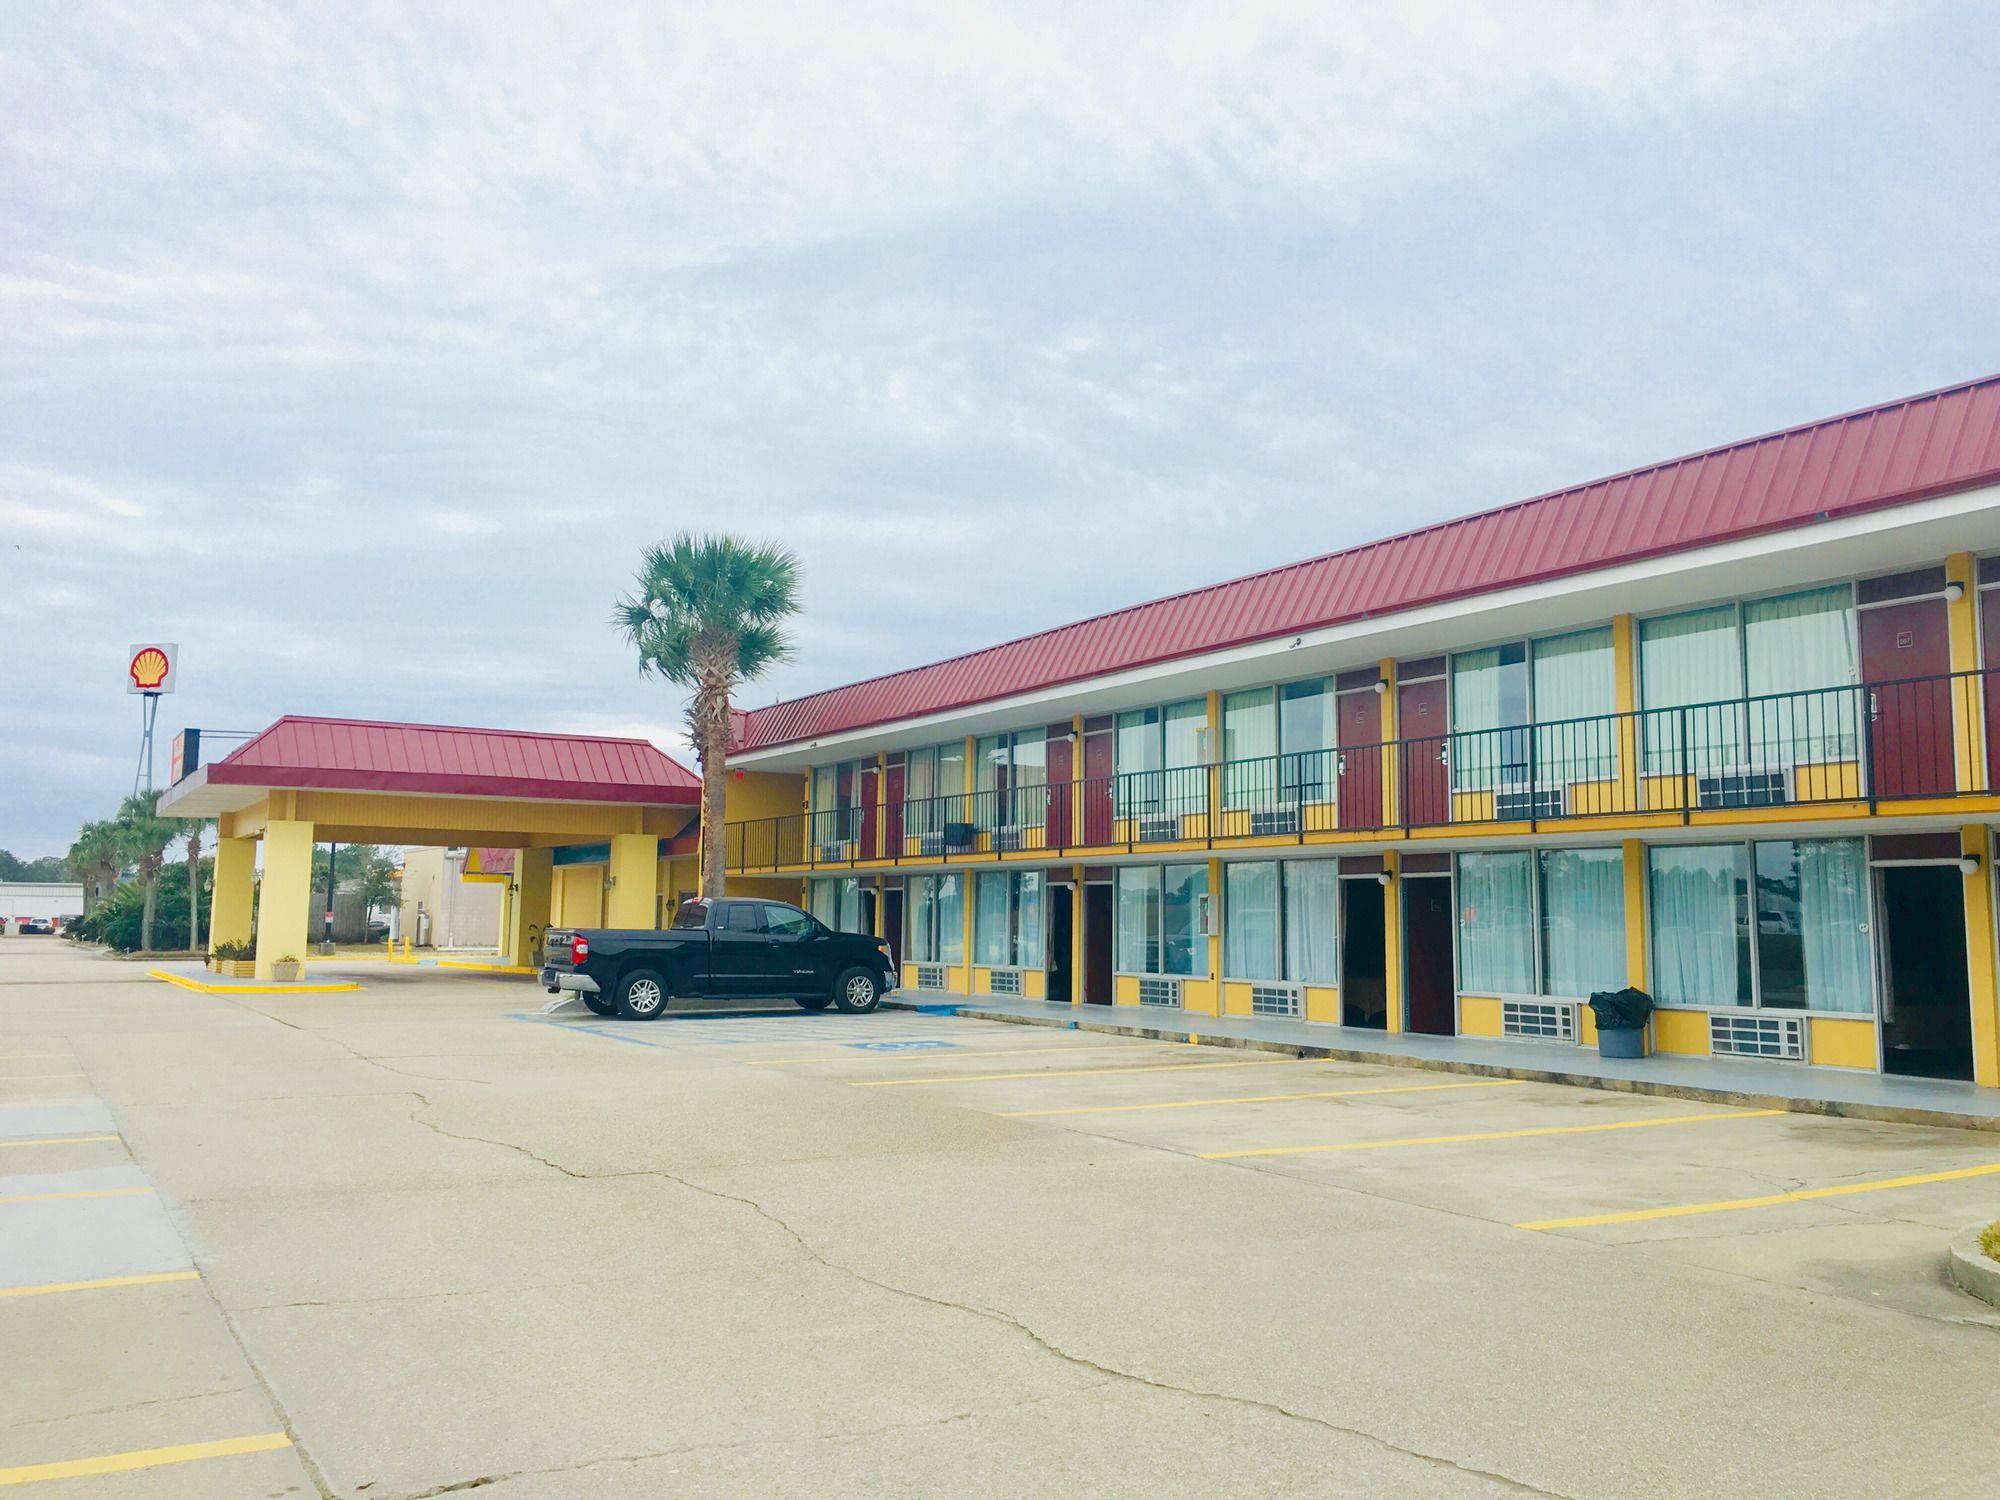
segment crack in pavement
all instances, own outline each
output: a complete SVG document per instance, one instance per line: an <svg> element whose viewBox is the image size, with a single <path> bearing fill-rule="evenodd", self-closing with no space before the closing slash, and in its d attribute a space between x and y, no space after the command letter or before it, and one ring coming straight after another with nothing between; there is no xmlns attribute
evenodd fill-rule
<svg viewBox="0 0 2000 1500"><path fill-rule="evenodd" d="M832 1259L815 1247L800 1230L753 1198L708 1186L660 1168L597 1173L578 1171L517 1142L450 1131L423 1116L432 1106L427 1102L410 1116L412 1123L454 1140L480 1143L520 1154L572 1180L589 1181L655 1177L701 1195L748 1208L787 1236L805 1256L822 1267L893 1296L991 1321L1024 1337L1048 1355L1074 1367L1167 1394L1232 1405L1271 1414L1369 1444L1377 1449L1496 1484L1509 1493L1567 1500L1559 1494L1501 1474L1396 1443L1364 1429L1345 1425L1260 1398L1182 1385L1103 1363L1062 1347L1014 1315L1002 1309L932 1295L884 1281ZM423 1500L453 1491L448 1488L407 1496L402 1500ZM496 1481L489 1476L457 1485L461 1490Z"/></svg>
<svg viewBox="0 0 2000 1500"><path fill-rule="evenodd" d="M57 1416L27 1419L8 1423L0 1430L13 1431L86 1417L102 1416L142 1410L147 1408L237 1394L247 1391L249 1387L232 1385L211 1390L152 1398L136 1402L114 1404L88 1410L63 1413Z"/></svg>

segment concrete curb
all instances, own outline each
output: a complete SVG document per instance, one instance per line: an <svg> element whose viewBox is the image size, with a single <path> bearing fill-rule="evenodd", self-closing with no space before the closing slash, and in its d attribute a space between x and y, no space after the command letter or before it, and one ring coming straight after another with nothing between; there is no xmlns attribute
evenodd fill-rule
<svg viewBox="0 0 2000 1500"><path fill-rule="evenodd" d="M1877 1122L1922 1125L2000 1133L2000 1117L1908 1106L1807 1098L1652 1080L1610 1077L1531 1066L1502 1065L1338 1047L1203 1033L1194 1028L1124 1023L1080 1017L1069 1020L986 1009L973 1002L938 1004L889 996L882 1005L928 1013L949 1013L976 1019L1022 1025L1079 1030L1151 1040L1264 1051L1301 1058L1349 1061L1385 1066L1535 1082Z"/></svg>
<svg viewBox="0 0 2000 1500"><path fill-rule="evenodd" d="M1950 1241L1947 1270L1952 1280L1965 1292L2000 1308L2000 1263L1984 1254L1979 1247L1979 1238L1987 1226L1983 1223L1967 1227Z"/></svg>

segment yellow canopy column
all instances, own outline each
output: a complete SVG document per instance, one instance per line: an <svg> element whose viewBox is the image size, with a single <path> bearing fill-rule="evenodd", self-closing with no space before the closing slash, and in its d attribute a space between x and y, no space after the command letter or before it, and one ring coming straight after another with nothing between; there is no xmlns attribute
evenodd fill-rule
<svg viewBox="0 0 2000 1500"><path fill-rule="evenodd" d="M264 835L264 864L257 916L256 978L268 982L274 978L273 965L281 959L303 960L307 954L311 896L314 824L302 821L275 820L267 824Z"/></svg>
<svg viewBox="0 0 2000 1500"><path fill-rule="evenodd" d="M255 890L256 843L254 839L225 837L219 840L216 851L209 940L209 952L223 942L248 944L252 934Z"/></svg>
<svg viewBox="0 0 2000 1500"><path fill-rule="evenodd" d="M521 848L515 851L514 894L507 943L507 962L516 966L532 967L540 962L543 936L550 921L553 883L553 848Z"/></svg>
<svg viewBox="0 0 2000 1500"><path fill-rule="evenodd" d="M650 834L617 834L610 840L609 872L610 884L606 900L605 926L615 929L655 929L658 924L658 836Z"/></svg>
<svg viewBox="0 0 2000 1500"><path fill-rule="evenodd" d="M1971 874L1963 879L1968 958L1968 975L1972 1009L1975 1082L1986 1087L2000 1086L2000 977L1996 977L1996 944L1993 877L1989 833L1984 825L1965 825L1960 831L1962 854L1978 861Z"/></svg>

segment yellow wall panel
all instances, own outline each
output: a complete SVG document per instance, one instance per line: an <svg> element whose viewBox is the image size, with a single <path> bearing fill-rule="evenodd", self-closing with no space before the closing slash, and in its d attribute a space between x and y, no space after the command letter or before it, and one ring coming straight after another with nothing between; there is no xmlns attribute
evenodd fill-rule
<svg viewBox="0 0 2000 1500"><path fill-rule="evenodd" d="M1336 1024L1342 1019L1338 990L1332 987L1313 986L1305 988L1304 997L1305 1020Z"/></svg>
<svg viewBox="0 0 2000 1500"><path fill-rule="evenodd" d="M1119 974L1114 977L1114 1004L1127 1005L1137 1006L1139 1002L1139 981L1136 976Z"/></svg>
<svg viewBox="0 0 2000 1500"><path fill-rule="evenodd" d="M1184 1013L1213 1016L1218 1014L1217 981L1191 978L1181 981L1182 1009Z"/></svg>
<svg viewBox="0 0 2000 1500"><path fill-rule="evenodd" d="M1249 1016L1253 1014L1251 991L1252 987L1248 982L1223 982L1223 1014L1237 1016Z"/></svg>
<svg viewBox="0 0 2000 1500"><path fill-rule="evenodd" d="M1879 1066L1875 1024L1872 1020L1813 1017L1809 1021L1810 1038L1809 1057L1812 1064L1844 1067L1874 1071Z"/></svg>
<svg viewBox="0 0 2000 1500"><path fill-rule="evenodd" d="M1656 1051L1692 1055L1708 1055L1710 1050L1708 1012L1683 1010L1655 1010L1653 1017L1653 1038Z"/></svg>
<svg viewBox="0 0 2000 1500"><path fill-rule="evenodd" d="M1498 998L1466 995L1459 998L1459 1034L1471 1036L1496 1037L1502 1036L1502 1003Z"/></svg>

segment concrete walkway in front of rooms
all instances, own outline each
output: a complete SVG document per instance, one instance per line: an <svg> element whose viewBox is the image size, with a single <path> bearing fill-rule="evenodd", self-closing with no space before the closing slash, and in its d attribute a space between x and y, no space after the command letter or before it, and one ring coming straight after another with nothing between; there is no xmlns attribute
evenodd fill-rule
<svg viewBox="0 0 2000 1500"><path fill-rule="evenodd" d="M1658 1054L1639 1060L1602 1059L1594 1046L1461 1036L1448 1037L1376 1031L1272 1017L1205 1016L1137 1006L1071 1005L999 996L904 990L884 1000L888 1005L1033 1025L1068 1027L1120 1035L1273 1051L1291 1055L1386 1064L1881 1121L2000 1131L2000 1091L1962 1082L1906 1078L1787 1062Z"/></svg>

